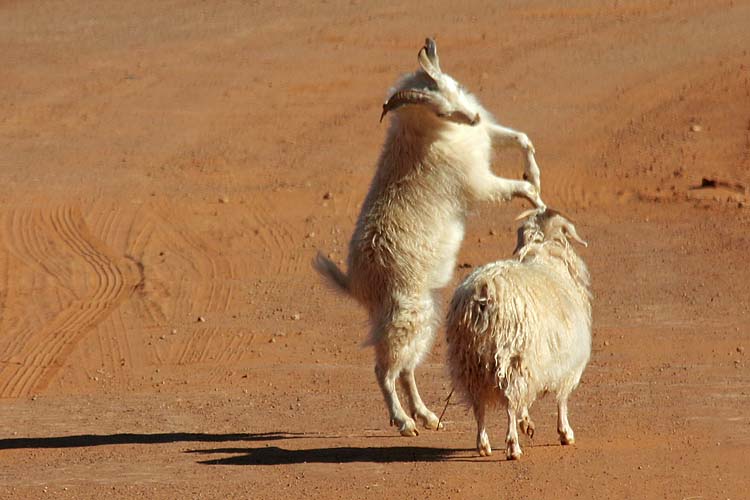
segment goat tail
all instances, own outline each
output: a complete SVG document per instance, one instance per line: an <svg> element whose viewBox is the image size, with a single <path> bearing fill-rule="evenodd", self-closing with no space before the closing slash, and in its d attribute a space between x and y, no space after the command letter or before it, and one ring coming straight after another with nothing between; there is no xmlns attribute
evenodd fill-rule
<svg viewBox="0 0 750 500"><path fill-rule="evenodd" d="M331 260L320 252L319 251L313 261L313 266L315 270L328 280L337 289L342 292L349 294L350 292L350 285L348 276Z"/></svg>

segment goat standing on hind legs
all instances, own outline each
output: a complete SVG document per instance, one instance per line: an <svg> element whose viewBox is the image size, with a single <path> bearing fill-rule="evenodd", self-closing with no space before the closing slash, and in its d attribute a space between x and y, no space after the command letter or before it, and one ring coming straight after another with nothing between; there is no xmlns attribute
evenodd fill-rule
<svg viewBox="0 0 750 500"><path fill-rule="evenodd" d="M376 357L375 373L389 411L391 421L405 437L418 435L415 418L426 428L437 429L440 421L423 403L416 386L414 370L431 348L439 321L436 292L450 282L464 231L465 216L471 203L482 200L508 201L514 197L524 197L540 208L545 208L539 194L539 170L535 161L533 147L527 135L498 125L477 100L452 78L441 71L434 40L428 39L418 54L419 70L400 79L383 106L383 116L392 111L392 119L373 180L362 208L350 243L347 274L343 272L330 260L319 252L314 263L315 268L332 283L367 308L372 326L369 343L375 347ZM496 177L491 170L492 142L504 146L513 145L525 152L525 180L513 180ZM402 408L395 388L397 378L408 396L410 414Z"/></svg>

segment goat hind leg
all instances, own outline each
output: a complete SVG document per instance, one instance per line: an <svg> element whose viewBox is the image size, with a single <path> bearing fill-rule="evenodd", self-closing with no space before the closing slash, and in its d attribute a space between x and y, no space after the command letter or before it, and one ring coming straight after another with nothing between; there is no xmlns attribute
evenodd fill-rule
<svg viewBox="0 0 750 500"><path fill-rule="evenodd" d="M530 418L527 406L524 406L521 413L521 418L519 424L520 430L530 438L533 438L535 431L535 424Z"/></svg>
<svg viewBox="0 0 750 500"><path fill-rule="evenodd" d="M561 445L571 445L575 443L575 439L573 430L569 423L568 419L567 396L568 395L558 398L558 432L560 439Z"/></svg>
<svg viewBox="0 0 750 500"><path fill-rule="evenodd" d="M412 437L419 434L414 420L405 413L397 395L395 386L395 382L399 372L391 366L386 367L385 364L378 361L375 368L375 373L386 403L389 412L391 425L397 425L401 436Z"/></svg>
<svg viewBox="0 0 750 500"><path fill-rule="evenodd" d="M400 381L404 390L407 394L410 405L412 416L417 418L425 428L435 430L443 428L443 424L439 422L438 418L433 412L428 409L422 400L418 391L414 374L414 369L410 368L403 371L400 376Z"/></svg>

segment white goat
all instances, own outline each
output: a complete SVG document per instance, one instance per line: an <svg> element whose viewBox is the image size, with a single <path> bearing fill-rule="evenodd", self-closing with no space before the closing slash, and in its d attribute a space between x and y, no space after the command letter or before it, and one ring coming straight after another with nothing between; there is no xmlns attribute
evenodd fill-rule
<svg viewBox="0 0 750 500"><path fill-rule="evenodd" d="M477 448L480 455L489 456L492 450L485 428L485 410L488 403L501 403L507 407L508 423L506 442L507 459L518 459L522 454L515 425L520 415L520 429L531 437L535 429L527 412L539 394L555 392L558 405L558 432L562 444L573 444L574 434L567 417L567 399L578 383L591 354L591 299L589 273L586 266L568 242L568 237L584 245L571 222L557 212L549 209L545 211L534 211L518 232L517 260L505 260L485 265L473 271L458 287L452 299L447 324L448 358L455 387L462 389L472 406L477 423Z"/></svg>
<svg viewBox="0 0 750 500"><path fill-rule="evenodd" d="M416 386L414 370L431 347L439 320L435 292L450 282L464 231L464 221L469 204L477 200L508 200L517 196L525 197L538 207L544 206L539 194L539 173L531 143L525 134L497 125L487 111L451 77L441 71L434 40L428 39L418 54L419 70L400 79L383 106L383 115L393 110L393 117L370 189L362 208L350 243L347 273L342 272L332 261L319 253L313 265L321 274L368 309L372 328L369 342L376 348L375 372L392 421L404 436L418 435L414 416L427 428L438 429L439 419L422 402ZM515 145L526 153L526 175L532 182L504 179L493 175L490 166L492 143ZM397 377L408 395L412 416L407 415L400 404L395 388Z"/></svg>

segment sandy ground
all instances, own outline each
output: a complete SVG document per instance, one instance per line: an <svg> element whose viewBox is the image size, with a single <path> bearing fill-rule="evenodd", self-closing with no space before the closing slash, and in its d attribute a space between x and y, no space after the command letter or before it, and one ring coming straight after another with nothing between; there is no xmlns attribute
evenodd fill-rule
<svg viewBox="0 0 750 500"><path fill-rule="evenodd" d="M79 2L66 0L0 2L0 498L611 498L748 499L750 454L750 305L748 253L750 242L750 2L721 0L601 2L597 0L481 2L394 2L373 7L359 0L316 2ZM593 358L570 407L578 444L564 448L557 444L553 400L534 406L537 433L519 462L506 462L501 453L481 459L474 449L474 417L455 400L446 409L446 430L403 439L389 425L372 370L372 351L361 346L367 329L363 310L330 292L311 271L310 260L319 247L342 259L387 126L377 123L385 92L400 73L413 70L425 34L437 37L443 68L476 93L502 123L527 132L537 147L546 203L570 214L591 246L582 252L592 271L596 296ZM527 205L517 201L505 206L478 206L470 221L459 262L474 265L509 256L514 244L514 217ZM438 413L449 391L442 331L433 353L417 372L425 401ZM518 178L522 169L518 153L499 153L495 171ZM497 413L489 430L496 450L503 439L504 418Z"/></svg>

